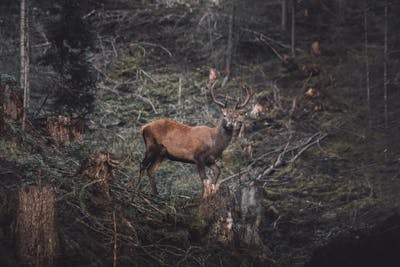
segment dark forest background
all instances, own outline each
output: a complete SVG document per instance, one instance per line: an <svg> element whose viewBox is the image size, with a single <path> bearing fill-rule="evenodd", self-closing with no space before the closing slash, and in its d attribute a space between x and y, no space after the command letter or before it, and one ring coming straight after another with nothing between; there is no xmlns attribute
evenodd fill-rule
<svg viewBox="0 0 400 267"><path fill-rule="evenodd" d="M1 266L354 266L397 266L399 261L400 238L400 145L398 132L400 127L400 36L398 31L400 8L399 1L343 0L248 0L146 0L84 1L70 0L2 0L0 4L0 256ZM201 195L202 187L195 165L164 161L156 174L159 196L152 196L147 176L138 183L140 163L146 152L139 127L158 118L164 117L190 125L216 126L222 112L213 102L207 88L211 68L217 74L216 95L232 104L243 97L243 86L248 85L255 91L233 139L218 163L222 170L220 191L208 198Z"/></svg>

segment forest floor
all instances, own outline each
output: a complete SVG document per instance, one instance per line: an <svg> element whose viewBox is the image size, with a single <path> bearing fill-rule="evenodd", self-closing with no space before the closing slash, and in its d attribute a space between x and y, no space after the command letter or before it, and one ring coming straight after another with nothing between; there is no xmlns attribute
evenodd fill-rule
<svg viewBox="0 0 400 267"><path fill-rule="evenodd" d="M253 250L240 249L232 251L217 244L202 243L196 229L196 214L200 199L201 185L194 166L180 163L164 162L156 175L160 197L150 197L148 179L142 179L142 192L135 194L132 186L137 181L139 164L145 153L139 126L159 117L166 117L192 125L215 125L220 114L207 95L205 88L210 67L222 67L216 51L223 50L225 46L207 43L204 36L194 39L201 15L192 16L187 8L177 7L164 12L146 9L129 11L136 19L125 16L120 21L96 22L101 34L102 44L90 60L97 69L99 80L94 113L89 115L84 141L57 145L35 124L24 133L16 122L7 121L7 132L0 141L1 200L4 207L8 192L17 190L19 186L39 184L42 179L54 186L57 196L59 235L64 257L60 258L60 266L109 266L113 262L114 226L117 225L118 255L121 266L250 266L260 264L275 266L304 266L320 248L339 239L356 239L367 234L400 211L400 204L400 147L396 137L400 124L395 118L400 109L395 103L400 103L400 93L392 98L391 120L387 128L383 125L380 112L376 112L368 118L363 100L364 94L363 88L356 88L343 75L353 63L351 54L340 64L330 55L313 58L307 49L301 50L296 58L299 65L314 61L321 65L321 73L315 76L304 74L300 69L289 72L266 46L252 43L238 45L230 81L218 94L241 95L241 85L250 84L257 91L250 108L266 99L269 106L260 116L248 116L245 120L244 137L239 137L227 148L219 164L222 170L222 179L232 176L228 184L235 189L242 173L246 173L267 192L261 202L266 209L269 222L261 231L264 248ZM111 199L91 180L77 173L84 161L92 154L101 151L115 153L121 163L113 172L114 179L111 184ZM271 172L266 172L281 155L285 164L278 166ZM202 45L216 45L210 58ZM308 88L318 89L318 95L307 95ZM382 109L376 97L371 106L378 110ZM8 222L1 218L3 232L7 232ZM399 227L399 220L393 219L391 226ZM298 47L308 47L309 43L300 41ZM5 251L9 244L0 237ZM116 34L119 41L111 42Z"/></svg>

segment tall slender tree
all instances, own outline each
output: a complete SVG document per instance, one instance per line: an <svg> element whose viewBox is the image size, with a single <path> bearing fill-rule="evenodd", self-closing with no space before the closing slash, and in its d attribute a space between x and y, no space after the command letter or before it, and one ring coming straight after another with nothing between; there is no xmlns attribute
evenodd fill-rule
<svg viewBox="0 0 400 267"><path fill-rule="evenodd" d="M371 108L370 99L370 66L368 50L368 0L364 0L363 24L364 26L364 51L366 74L365 72L366 93L367 106L368 114L368 123L370 127L371 125L371 120L370 116L371 116L370 112Z"/></svg>
<svg viewBox="0 0 400 267"><path fill-rule="evenodd" d="M296 7L296 0L292 0L290 1L291 7L291 54L293 58L295 55L295 27L296 21L295 23Z"/></svg>
<svg viewBox="0 0 400 267"><path fill-rule="evenodd" d="M228 81L230 77L231 71L232 56L233 50L233 33L234 23L235 7L233 2L230 7L229 21L228 28L228 38L226 54L225 63L225 75L224 79L222 83L222 87L224 87Z"/></svg>
<svg viewBox="0 0 400 267"><path fill-rule="evenodd" d="M20 84L24 91L23 109L22 128L25 129L26 122L27 118L27 114L29 106L29 94L30 96L29 89L29 23L28 0L21 0L20 13Z"/></svg>
<svg viewBox="0 0 400 267"><path fill-rule="evenodd" d="M287 24L287 0L281 0L281 28L283 31L286 30Z"/></svg>
<svg viewBox="0 0 400 267"><path fill-rule="evenodd" d="M388 128L388 86L388 35L388 2L387 0L385 1L384 10L384 66L383 75L384 105L384 110L385 128Z"/></svg>

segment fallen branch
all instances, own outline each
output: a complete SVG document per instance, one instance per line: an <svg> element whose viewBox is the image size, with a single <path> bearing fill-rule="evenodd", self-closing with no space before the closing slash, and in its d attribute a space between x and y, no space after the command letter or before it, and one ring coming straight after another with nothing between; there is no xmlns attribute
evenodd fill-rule
<svg viewBox="0 0 400 267"><path fill-rule="evenodd" d="M151 43L147 42L141 42L139 43L131 43L133 44L145 46L145 45L154 47L158 47L162 49L164 51L171 57L173 57L173 54L166 48L162 45L158 44Z"/></svg>
<svg viewBox="0 0 400 267"><path fill-rule="evenodd" d="M217 182L217 187L221 185L223 183L227 181L243 174L247 172L248 172L248 170L244 170L244 171L239 172L225 178Z"/></svg>
<svg viewBox="0 0 400 267"><path fill-rule="evenodd" d="M293 163L307 150L312 146L319 143L320 141L321 140L325 138L328 134L324 133L326 134L321 134L320 137L313 141L314 142L309 143L302 148L302 149L288 162Z"/></svg>
<svg viewBox="0 0 400 267"><path fill-rule="evenodd" d="M261 40L265 40L269 42L274 43L284 48L291 49L291 46L287 44L285 44L281 42L271 38L260 32L255 31L247 28L241 27L240 29L245 32L247 32L257 36ZM298 51L303 51L300 49L295 49Z"/></svg>
<svg viewBox="0 0 400 267"><path fill-rule="evenodd" d="M307 150L314 145L317 144L329 134L318 132L310 137L304 142L300 145L289 148L290 141L291 137L281 152L273 163L268 167L263 169L260 174L256 178L256 180L260 180L264 176L272 174L276 169L288 163L292 164ZM287 152L296 151L294 150L299 150L294 157L289 160L283 160ZM267 154L271 154L277 150L266 153ZM253 161L251 165L255 163ZM265 154L261 156L262 158ZM259 156L258 160L261 158Z"/></svg>

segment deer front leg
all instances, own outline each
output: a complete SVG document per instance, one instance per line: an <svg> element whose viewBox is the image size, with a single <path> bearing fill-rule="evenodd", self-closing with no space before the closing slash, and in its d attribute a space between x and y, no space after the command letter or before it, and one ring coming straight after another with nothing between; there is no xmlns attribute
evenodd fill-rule
<svg viewBox="0 0 400 267"><path fill-rule="evenodd" d="M205 192L209 191L207 189L208 182L206 174L205 165L205 164L201 162L198 162L196 163L199 175L199 177L201 182L202 192L201 194L204 198Z"/></svg>
<svg viewBox="0 0 400 267"><path fill-rule="evenodd" d="M215 162L211 164L210 163L209 168L212 170L213 174L213 179L212 183L215 184L217 183L219 177L221 172L220 173L220 169Z"/></svg>
<svg viewBox="0 0 400 267"><path fill-rule="evenodd" d="M197 163L197 167L199 175L201 182L202 182L207 179L205 167L205 164L201 163Z"/></svg>

